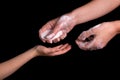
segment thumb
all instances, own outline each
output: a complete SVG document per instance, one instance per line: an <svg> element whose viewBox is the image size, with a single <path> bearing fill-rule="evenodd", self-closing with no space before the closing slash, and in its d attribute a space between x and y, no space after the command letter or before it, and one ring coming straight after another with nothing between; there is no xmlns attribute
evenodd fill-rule
<svg viewBox="0 0 120 80"><path fill-rule="evenodd" d="M94 33L92 29L88 29L90 30L84 31L79 35L78 40L84 41L91 38L91 35L93 38Z"/></svg>

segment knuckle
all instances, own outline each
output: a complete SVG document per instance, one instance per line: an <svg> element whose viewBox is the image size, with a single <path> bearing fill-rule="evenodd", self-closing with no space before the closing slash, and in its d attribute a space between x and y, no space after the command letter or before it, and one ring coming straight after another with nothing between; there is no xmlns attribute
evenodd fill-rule
<svg viewBox="0 0 120 80"><path fill-rule="evenodd" d="M98 42L95 44L97 49L103 49L105 45L101 42Z"/></svg>

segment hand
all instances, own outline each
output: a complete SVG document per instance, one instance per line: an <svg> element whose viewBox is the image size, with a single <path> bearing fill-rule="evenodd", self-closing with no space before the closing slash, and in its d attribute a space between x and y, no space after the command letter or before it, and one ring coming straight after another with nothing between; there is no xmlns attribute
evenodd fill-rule
<svg viewBox="0 0 120 80"><path fill-rule="evenodd" d="M76 41L76 43L79 47L80 48L84 50L95 50L104 48L107 44L117 33L116 26L114 26L112 22L105 22L103 23L98 25L86 31L82 32Z"/></svg>
<svg viewBox="0 0 120 80"><path fill-rule="evenodd" d="M40 38L43 42L54 43L58 42L66 37L68 32L71 31L75 24L75 23L72 17L68 15L64 15L59 18L57 18L55 19L50 21L46 24L39 30L39 34Z"/></svg>
<svg viewBox="0 0 120 80"><path fill-rule="evenodd" d="M52 48L48 48L44 46L40 46L42 45L36 47L37 52L37 56L55 56L63 54L67 52L71 49L71 46L68 44L63 44L65 45L60 45Z"/></svg>

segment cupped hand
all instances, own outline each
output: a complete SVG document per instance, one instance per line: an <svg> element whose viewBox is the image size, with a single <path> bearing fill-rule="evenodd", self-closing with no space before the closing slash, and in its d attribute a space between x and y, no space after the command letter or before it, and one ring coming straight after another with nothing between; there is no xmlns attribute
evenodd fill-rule
<svg viewBox="0 0 120 80"><path fill-rule="evenodd" d="M97 25L94 27L86 31L83 31L79 36L76 41L76 43L79 47L80 49L87 50L95 50L104 48L113 37L117 34L116 27L117 26L114 26L112 22L105 22L103 23L102 23L98 25Z"/></svg>
<svg viewBox="0 0 120 80"><path fill-rule="evenodd" d="M71 44L70 46L67 42L66 44L57 46L55 47L49 47L41 46L41 45L36 47L37 52L37 56L54 56L61 55L67 53L71 48Z"/></svg>
<svg viewBox="0 0 120 80"><path fill-rule="evenodd" d="M59 41L64 39L67 35L67 33L71 31L73 28L75 24L74 20L73 19L73 18L68 15L64 15L60 17L50 21L43 26L39 31L39 35L40 39L44 42L53 43L59 42Z"/></svg>

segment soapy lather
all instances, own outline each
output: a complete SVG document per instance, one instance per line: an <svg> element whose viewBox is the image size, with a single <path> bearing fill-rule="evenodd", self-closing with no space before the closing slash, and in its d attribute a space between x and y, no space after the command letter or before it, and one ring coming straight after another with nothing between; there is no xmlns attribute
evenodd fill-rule
<svg viewBox="0 0 120 80"><path fill-rule="evenodd" d="M63 33L62 31L58 31L57 33L52 39L48 38L47 39L51 40L50 41L51 44L53 40L60 37ZM53 30L48 29L50 30L48 30L44 31L41 36L42 39L46 39L47 35Z"/></svg>

